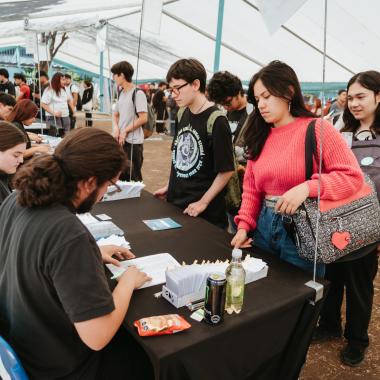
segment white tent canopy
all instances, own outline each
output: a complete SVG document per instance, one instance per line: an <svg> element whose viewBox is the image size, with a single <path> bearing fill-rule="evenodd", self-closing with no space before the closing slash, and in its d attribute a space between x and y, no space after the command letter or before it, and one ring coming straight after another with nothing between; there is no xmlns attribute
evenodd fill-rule
<svg viewBox="0 0 380 380"><path fill-rule="evenodd" d="M28 29L37 32L57 30L67 30L70 37L61 48L56 58L91 72L99 73L99 53L96 47L96 23L100 20L108 20L107 48L104 61L105 77L108 71L108 65L124 59L130 61L136 68L142 1L124 0L80 0L36 0L32 2L18 1L0 2L0 46L25 45L25 18L29 18ZM309 0L274 34L269 34L258 8L258 0L225 0L220 66L220 70L229 70L246 81L263 65L274 59L284 60L295 69L301 81L322 81L322 64L324 13L324 0ZM218 18L218 0L173 0L164 2L160 34L153 34L143 31L137 79L164 78L171 63L181 57L194 57L203 62L210 75L213 69L215 42ZM380 70L380 34L376 23L380 8L380 3L369 0L328 0L326 81L346 81L356 72L371 69Z"/></svg>

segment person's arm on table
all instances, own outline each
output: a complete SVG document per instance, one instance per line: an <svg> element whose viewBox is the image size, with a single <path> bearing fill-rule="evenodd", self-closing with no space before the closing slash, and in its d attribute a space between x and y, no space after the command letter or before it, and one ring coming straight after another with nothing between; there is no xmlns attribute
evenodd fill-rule
<svg viewBox="0 0 380 380"><path fill-rule="evenodd" d="M209 188L204 194L201 199L196 202L190 203L187 207L182 213L187 214L190 216L196 217L204 211L208 206L213 199L224 189L234 172L232 170L227 172L219 172L215 178L212 184Z"/></svg>
<svg viewBox="0 0 380 380"><path fill-rule="evenodd" d="M131 251L126 248L121 246L111 245L105 245L99 247L102 257L104 263L107 263L112 264L116 266L120 266L120 260L129 259L135 258L135 256ZM119 260L113 258L113 255L117 257Z"/></svg>
<svg viewBox="0 0 380 380"><path fill-rule="evenodd" d="M112 293L115 309L109 314L86 321L73 323L82 341L91 349L97 351L102 349L109 343L116 333L120 326L127 312L132 294L135 289L141 286L150 279L146 274L140 271L135 266L129 266L121 276L117 285Z"/></svg>
<svg viewBox="0 0 380 380"><path fill-rule="evenodd" d="M163 187L155 191L153 194L156 197L163 200L166 200L168 191L168 184Z"/></svg>

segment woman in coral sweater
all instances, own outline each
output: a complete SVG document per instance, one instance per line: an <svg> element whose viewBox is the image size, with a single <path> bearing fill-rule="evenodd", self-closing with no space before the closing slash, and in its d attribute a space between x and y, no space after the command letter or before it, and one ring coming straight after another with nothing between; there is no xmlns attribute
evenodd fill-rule
<svg viewBox="0 0 380 380"><path fill-rule="evenodd" d="M356 159L341 136L330 123L323 121L323 151L322 155L323 167L321 176L319 178L317 162L313 163L313 177L309 180L305 181L305 138L308 125L315 118L314 114L307 110L304 103L299 82L294 70L286 64L278 61L273 61L253 76L250 82L248 94L256 109L249 117L245 139L249 156L243 187L242 205L235 219L238 230L231 243L235 247L243 247L250 243L249 235L251 231L255 230L253 239L256 246L278 256L282 259L307 271L313 271L313 263L298 256L296 247L284 226L289 218L308 197L317 197L319 181L321 199L339 200L347 197L359 190L363 183L363 175ZM319 152L321 136L321 122L318 118L316 125L317 152ZM324 264L317 264L317 276L324 276Z"/></svg>

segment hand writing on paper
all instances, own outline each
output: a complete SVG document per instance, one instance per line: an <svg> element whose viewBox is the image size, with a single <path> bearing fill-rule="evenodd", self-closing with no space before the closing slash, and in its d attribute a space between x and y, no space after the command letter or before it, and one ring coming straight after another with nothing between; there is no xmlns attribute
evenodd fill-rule
<svg viewBox="0 0 380 380"><path fill-rule="evenodd" d="M102 258L104 263L107 263L112 264L116 266L120 266L120 261L116 259L112 256L116 256L120 260L135 258L135 256L131 251L126 248L120 246L112 245L105 245L99 247L101 252Z"/></svg>
<svg viewBox="0 0 380 380"><path fill-rule="evenodd" d="M196 217L200 214L207 208L208 204L209 203L199 200L199 201L192 203L191 202L183 212L184 214L188 214L189 216Z"/></svg>
<svg viewBox="0 0 380 380"><path fill-rule="evenodd" d="M235 248L248 248L252 246L252 238L248 238L247 231L243 229L239 229L235 235L231 242L231 245Z"/></svg>
<svg viewBox="0 0 380 380"><path fill-rule="evenodd" d="M130 283L133 285L134 289L136 289L140 287L145 283L151 280L151 277L150 277L145 273L141 271L135 266L129 266L123 273L120 277L118 281L119 281L119 284L125 282L126 284Z"/></svg>
<svg viewBox="0 0 380 380"><path fill-rule="evenodd" d="M309 189L307 183L302 183L294 187L289 190L283 194L277 202L275 208L276 212L285 215L293 215L297 210L302 203L306 200L309 195Z"/></svg>
<svg viewBox="0 0 380 380"><path fill-rule="evenodd" d="M166 186L164 187L159 189L154 192L153 195L158 198L164 200L166 200L168 190L168 186Z"/></svg>

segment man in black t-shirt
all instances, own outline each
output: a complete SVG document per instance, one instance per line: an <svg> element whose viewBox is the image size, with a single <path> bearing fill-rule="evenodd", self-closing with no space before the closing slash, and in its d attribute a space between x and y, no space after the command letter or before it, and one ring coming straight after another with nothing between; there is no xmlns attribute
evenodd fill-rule
<svg viewBox="0 0 380 380"><path fill-rule="evenodd" d="M0 92L5 93L11 95L15 97L16 93L14 84L13 83L9 81L9 71L4 68L0 68Z"/></svg>
<svg viewBox="0 0 380 380"><path fill-rule="evenodd" d="M246 159L244 156L244 131L242 131L243 126L248 116L248 114L252 112L253 106L247 102L242 85L241 80L236 76L227 71L222 71L214 74L207 87L209 99L214 102L223 106L227 112L227 116L232 134L236 158L240 163L245 165Z"/></svg>
<svg viewBox="0 0 380 380"><path fill-rule="evenodd" d="M33 159L17 172L14 182L17 191L8 197L0 208L0 334L9 342L21 359L30 379L111 379L137 378L148 365L136 370L141 364L140 357L133 358L135 352L131 346L118 347L112 340L125 316L133 290L148 280L147 276L136 268L128 269L121 277L115 289L111 293L102 262L119 263L112 255L132 257L131 253L122 247L108 246L99 249L94 239L75 214L89 211L93 205L102 198L108 186L116 181L125 161L124 153L111 135L96 129L82 129L69 134L56 148L54 155L42 155ZM115 355L119 360L110 360ZM124 351L124 359L119 359Z"/></svg>
<svg viewBox="0 0 380 380"><path fill-rule="evenodd" d="M209 121L214 112L220 112L216 106L205 97L206 80L206 72L202 64L194 59L181 59L172 65L166 77L173 98L179 106L184 108L180 121L176 120L175 134L172 146L172 163L170 177L168 185L156 191L155 195L162 198L166 197L167 201L183 209L185 214L195 217L200 216L212 223L224 229L227 225L226 210L224 196L224 189L233 173L234 168L231 135L226 117L217 113L210 129Z"/></svg>

